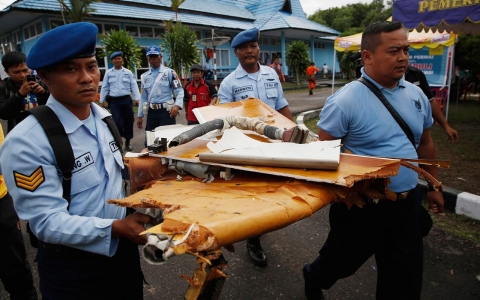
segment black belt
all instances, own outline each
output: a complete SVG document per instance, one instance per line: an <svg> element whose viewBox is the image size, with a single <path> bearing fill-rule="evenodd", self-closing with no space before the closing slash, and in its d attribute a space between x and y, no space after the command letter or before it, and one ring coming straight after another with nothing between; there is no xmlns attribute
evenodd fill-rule
<svg viewBox="0 0 480 300"><path fill-rule="evenodd" d="M78 249L64 245L54 244L47 243L39 240L39 242L38 247L46 250L58 253L60 255L67 256L71 256L76 257L74 256L88 257L103 256L103 255L83 250ZM136 212L137 211L133 208L127 207L126 210L126 216L127 216Z"/></svg>
<svg viewBox="0 0 480 300"><path fill-rule="evenodd" d="M82 250L62 245L46 243L42 241L39 241L39 249L41 248L58 254L63 256L82 257L89 257L102 256L99 254Z"/></svg>
<svg viewBox="0 0 480 300"><path fill-rule="evenodd" d="M109 96L109 101L114 101L127 100L125 99L130 98L130 95L123 95L125 96L112 97L114 96Z"/></svg>

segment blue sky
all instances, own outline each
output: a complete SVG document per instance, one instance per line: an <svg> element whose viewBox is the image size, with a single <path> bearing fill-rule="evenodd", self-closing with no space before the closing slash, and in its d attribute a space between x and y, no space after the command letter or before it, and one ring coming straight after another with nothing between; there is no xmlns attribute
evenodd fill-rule
<svg viewBox="0 0 480 300"><path fill-rule="evenodd" d="M373 1L371 0L337 0L333 1L317 0L300 0L300 2L303 8L307 15L310 15L314 13L319 9L325 10L326 9L333 7L340 7L344 6L348 4L361 3L370 3ZM0 2L3 1L5 0L0 0Z"/></svg>

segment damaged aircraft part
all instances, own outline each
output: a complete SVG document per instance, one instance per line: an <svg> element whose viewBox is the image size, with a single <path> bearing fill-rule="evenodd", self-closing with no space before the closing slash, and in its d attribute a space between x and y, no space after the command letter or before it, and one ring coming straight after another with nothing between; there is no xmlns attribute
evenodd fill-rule
<svg viewBox="0 0 480 300"><path fill-rule="evenodd" d="M149 263L153 265L157 265L162 264L167 261L170 257L186 253L186 246L184 243L187 239L191 232L195 224L191 224L187 232L186 232L181 240L175 241L173 240L176 234L172 234L169 238L166 234L157 234L147 233L147 241L146 245L142 249L142 254L145 260Z"/></svg>
<svg viewBox="0 0 480 300"><path fill-rule="evenodd" d="M301 144L313 142L318 140L318 138L307 130L305 130L297 126L287 130L266 124L265 122L258 118L253 118L233 116L228 116L223 119L217 119L198 125L192 129L181 134L176 137L169 143L169 147L174 147L186 143L211 131L219 129L223 131L228 128L233 127L244 130L250 130L274 140L281 140L284 142L288 142Z"/></svg>
<svg viewBox="0 0 480 300"><path fill-rule="evenodd" d="M173 164L174 168L178 173L183 174L188 173L198 178L204 178L206 182L211 182L215 178L212 176L220 171L219 167L212 166L204 164L191 163L182 161L174 161Z"/></svg>
<svg viewBox="0 0 480 300"><path fill-rule="evenodd" d="M323 207L335 201L347 201L359 193L363 195L365 191L379 199L386 198L385 189L387 179L381 178L360 181L350 188L331 184L311 182L283 177L236 170L235 176L230 180L215 180L208 184L203 183L198 179L186 174L181 181L172 180L158 181L150 187L123 199L109 200L108 203L125 206L140 206L144 204L148 207L155 207L164 209L164 222L149 229L144 233L172 235L177 234L173 241L181 238L177 233L186 232L193 223L197 224L185 241L185 251L196 252L218 249L223 246L228 245L282 228L309 216ZM162 177L170 177L168 173ZM353 204L358 200L352 199ZM177 173L171 169L170 173ZM375 194L373 188L378 190Z"/></svg>
<svg viewBox="0 0 480 300"><path fill-rule="evenodd" d="M208 142L207 147L214 153L203 152L199 154L199 161L206 163L218 163L236 165L267 166L274 167L280 167L300 169L312 169L335 170L338 168L340 156L340 140L326 141L318 141L306 144L284 143L269 143L261 142L251 138L235 127L233 127L224 131L221 139L216 142Z"/></svg>
<svg viewBox="0 0 480 300"><path fill-rule="evenodd" d="M172 147L187 143L196 138L202 136L211 131L218 129L223 129L224 125L224 120L220 119L216 119L202 124L200 124L189 130L177 136L171 140L168 146L169 148Z"/></svg>
<svg viewBox="0 0 480 300"><path fill-rule="evenodd" d="M163 222L163 211L162 209L150 208L146 208L144 214L151 216L156 220L156 224L159 224ZM154 226L153 224L145 224L145 229L148 229Z"/></svg>
<svg viewBox="0 0 480 300"><path fill-rule="evenodd" d="M434 191L443 191L443 186L441 182L440 182L429 173L423 169L417 166L412 164L405 161L400 161L401 165L414 171L419 174L423 176L424 178L428 183L430 185L436 190Z"/></svg>
<svg viewBox="0 0 480 300"><path fill-rule="evenodd" d="M164 173L168 171L168 163L164 163L157 157L146 156L142 157L125 157L124 162L129 171L130 181L130 194L133 194L147 187L158 180Z"/></svg>
<svg viewBox="0 0 480 300"><path fill-rule="evenodd" d="M167 138L159 138L157 137L152 145L148 145L147 149L151 152L153 153L157 153L167 151Z"/></svg>

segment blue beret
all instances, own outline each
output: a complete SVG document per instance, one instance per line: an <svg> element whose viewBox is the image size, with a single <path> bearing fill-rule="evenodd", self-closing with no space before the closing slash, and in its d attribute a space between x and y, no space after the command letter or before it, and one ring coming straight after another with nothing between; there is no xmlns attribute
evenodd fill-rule
<svg viewBox="0 0 480 300"><path fill-rule="evenodd" d="M112 59L119 56L123 56L123 55L122 51L115 51L117 52L113 52L110 56L111 61Z"/></svg>
<svg viewBox="0 0 480 300"><path fill-rule="evenodd" d="M259 38L259 29L255 28L254 28L243 31L236 35L231 44L232 48L236 48L242 45L243 44L250 42L257 42Z"/></svg>
<svg viewBox="0 0 480 300"><path fill-rule="evenodd" d="M148 56L149 55L162 55L160 48L158 46L152 45L153 46L149 46L147 49L146 55Z"/></svg>
<svg viewBox="0 0 480 300"><path fill-rule="evenodd" d="M47 32L40 37L30 51L27 58L27 66L32 69L43 69L63 62L75 58L80 58L91 57L95 55L95 49L98 30L97 26L91 23L85 22L79 22L66 25L60 26Z"/></svg>

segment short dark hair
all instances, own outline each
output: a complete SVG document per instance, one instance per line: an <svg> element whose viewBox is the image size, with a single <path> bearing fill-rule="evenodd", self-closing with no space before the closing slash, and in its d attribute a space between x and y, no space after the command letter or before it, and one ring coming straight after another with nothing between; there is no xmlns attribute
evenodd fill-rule
<svg viewBox="0 0 480 300"><path fill-rule="evenodd" d="M374 23L373 23L366 28L365 29L362 35L361 46L361 50L375 51L377 47L381 44L381 33L388 33L402 28L402 24L398 22L379 21Z"/></svg>
<svg viewBox="0 0 480 300"><path fill-rule="evenodd" d="M13 51L6 53L2 58L2 65L7 72L9 68L19 65L23 63L26 63L26 56L24 53L17 51Z"/></svg>

